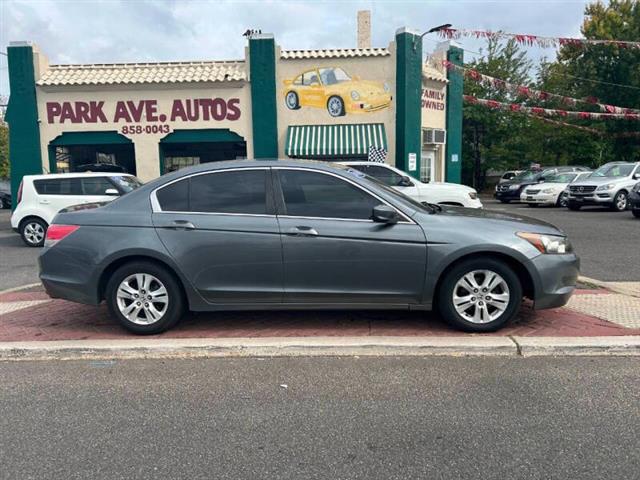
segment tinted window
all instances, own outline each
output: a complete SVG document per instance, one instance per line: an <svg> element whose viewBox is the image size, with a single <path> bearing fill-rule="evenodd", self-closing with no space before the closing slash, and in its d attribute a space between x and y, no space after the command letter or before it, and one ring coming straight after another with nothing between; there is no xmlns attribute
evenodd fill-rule
<svg viewBox="0 0 640 480"><path fill-rule="evenodd" d="M109 182L107 178L103 177L89 177L87 178L83 178L81 179L83 194L86 195L105 195L105 191L108 189L115 189L115 186Z"/></svg>
<svg viewBox="0 0 640 480"><path fill-rule="evenodd" d="M141 186L142 182L136 177L132 176L113 176L109 178L113 183L117 185L120 191L124 193L127 193Z"/></svg>
<svg viewBox="0 0 640 480"><path fill-rule="evenodd" d="M265 170L246 170L244 171L234 171L208 174L191 177L190 196L190 211L199 212L261 214L267 214L266 197L266 185L267 175Z"/></svg>
<svg viewBox="0 0 640 480"><path fill-rule="evenodd" d="M35 180L34 183L35 188L38 194L61 195L81 195L82 191L81 189L80 178L65 178L63 179L57 179Z"/></svg>
<svg viewBox="0 0 640 480"><path fill-rule="evenodd" d="M157 191L156 196L162 210L165 211L179 211L184 212L189 210L188 205L189 183L189 179L184 179L171 184Z"/></svg>
<svg viewBox="0 0 640 480"><path fill-rule="evenodd" d="M386 185L391 186L397 186L401 183L402 177L401 175L390 169L383 166L377 165L351 165L351 167L377 179Z"/></svg>
<svg viewBox="0 0 640 480"><path fill-rule="evenodd" d="M311 172L291 170L279 170L279 176L282 187L287 215L297 216L332 218L370 219L374 207L382 202L357 187L341 179L325 174Z"/></svg>

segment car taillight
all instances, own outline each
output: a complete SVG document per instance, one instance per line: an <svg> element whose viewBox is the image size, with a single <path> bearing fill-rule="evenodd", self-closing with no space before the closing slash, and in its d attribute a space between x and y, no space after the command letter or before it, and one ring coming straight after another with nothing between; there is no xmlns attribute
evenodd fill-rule
<svg viewBox="0 0 640 480"><path fill-rule="evenodd" d="M17 194L17 204L19 204L20 203L22 199L23 185L23 181L21 181L19 185L19 188Z"/></svg>
<svg viewBox="0 0 640 480"><path fill-rule="evenodd" d="M53 224L48 227L47 231L44 245L48 247L52 246L72 233L76 231L80 227L76 225L63 225Z"/></svg>

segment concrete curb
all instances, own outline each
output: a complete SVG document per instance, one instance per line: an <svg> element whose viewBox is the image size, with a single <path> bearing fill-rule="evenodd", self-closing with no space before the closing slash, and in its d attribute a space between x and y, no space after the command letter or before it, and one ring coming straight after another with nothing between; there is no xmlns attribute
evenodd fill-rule
<svg viewBox="0 0 640 480"><path fill-rule="evenodd" d="M39 282L36 283L28 284L16 287L14 287L0 291L0 295L4 295L3 294L15 292L32 288L43 285Z"/></svg>
<svg viewBox="0 0 640 480"><path fill-rule="evenodd" d="M637 297L637 294L631 293L626 289L620 288L616 284L619 282L608 282L599 280L584 276L579 276L578 281L583 283L595 285L601 288L603 288L616 293L628 296Z"/></svg>
<svg viewBox="0 0 640 480"><path fill-rule="evenodd" d="M76 341L9 342L0 342L0 360L50 360L164 358L222 357L340 356L504 356L597 355L640 356L640 336L610 337L506 337L468 336L464 337L315 337L259 338L179 339L86 340Z"/></svg>

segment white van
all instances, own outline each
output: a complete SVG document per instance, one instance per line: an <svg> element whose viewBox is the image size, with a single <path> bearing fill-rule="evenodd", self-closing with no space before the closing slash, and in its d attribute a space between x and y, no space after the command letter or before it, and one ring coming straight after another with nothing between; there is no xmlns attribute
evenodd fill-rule
<svg viewBox="0 0 640 480"><path fill-rule="evenodd" d="M110 201L138 187L143 184L137 178L129 174L113 173L68 173L62 174L32 175L24 176L19 188L16 208L11 217L11 225L14 231L18 232L27 246L38 247L44 244L47 228L57 213L64 208L75 205Z"/></svg>

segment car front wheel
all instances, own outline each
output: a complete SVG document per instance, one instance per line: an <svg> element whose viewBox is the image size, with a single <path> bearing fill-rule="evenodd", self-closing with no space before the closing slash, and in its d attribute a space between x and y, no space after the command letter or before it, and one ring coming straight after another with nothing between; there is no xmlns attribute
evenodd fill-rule
<svg viewBox="0 0 640 480"><path fill-rule="evenodd" d="M296 110L300 108L299 101L299 99L297 93L293 91L289 91L286 95L285 99L285 103L288 108L292 110Z"/></svg>
<svg viewBox="0 0 640 480"><path fill-rule="evenodd" d="M561 193L558 198L556 205L556 206L561 207L566 207L568 202L567 195L566 193Z"/></svg>
<svg viewBox="0 0 640 480"><path fill-rule="evenodd" d="M618 192L614 198L611 208L614 211L619 211L617 212L625 211L627 208L628 201L627 197L627 193L623 191Z"/></svg>
<svg viewBox="0 0 640 480"><path fill-rule="evenodd" d="M327 104L327 109L329 113L332 117L339 117L345 115L344 103L342 99L338 96L333 96L328 99Z"/></svg>
<svg viewBox="0 0 640 480"><path fill-rule="evenodd" d="M522 300L522 287L517 275L509 266L498 260L489 258L469 260L461 263L450 270L444 277L439 290L437 299L440 312L446 321L455 327L470 332L487 332L494 331L502 327L514 317L519 310Z"/></svg>
<svg viewBox="0 0 640 480"><path fill-rule="evenodd" d="M41 247L44 243L48 226L45 221L38 218L32 218L24 221L22 223L19 230L22 238L25 244L30 247Z"/></svg>
<svg viewBox="0 0 640 480"><path fill-rule="evenodd" d="M184 307L184 302L181 289L175 277L161 266L148 262L132 262L121 267L112 275L107 284L105 295L110 312L125 329L137 334L155 334L163 332L176 324L182 315Z"/></svg>

